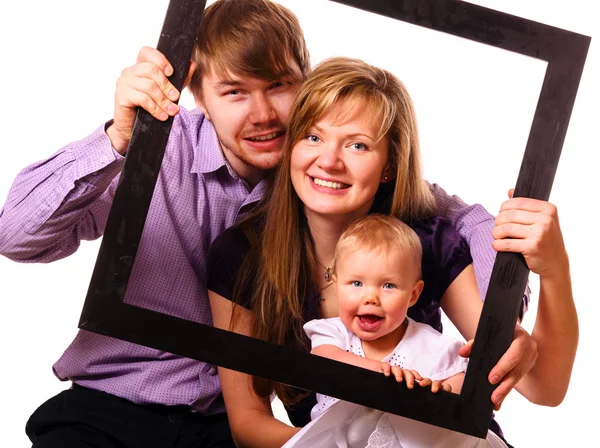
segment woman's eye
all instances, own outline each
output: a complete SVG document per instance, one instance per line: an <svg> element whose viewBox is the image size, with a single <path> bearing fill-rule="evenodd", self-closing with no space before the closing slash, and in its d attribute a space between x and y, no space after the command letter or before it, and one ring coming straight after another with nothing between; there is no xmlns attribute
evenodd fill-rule
<svg viewBox="0 0 600 448"><path fill-rule="evenodd" d="M362 286L362 282L358 281L355 281L351 282L351 285L355 287L360 287Z"/></svg>
<svg viewBox="0 0 600 448"><path fill-rule="evenodd" d="M365 144L361 143L353 143L351 146L353 149L361 151L367 150L368 148Z"/></svg>
<svg viewBox="0 0 600 448"><path fill-rule="evenodd" d="M310 142L317 143L320 141L319 137L315 136L317 135L309 134L304 138Z"/></svg>
<svg viewBox="0 0 600 448"><path fill-rule="evenodd" d="M395 285L390 283L385 283L383 286L384 289L394 289L395 287Z"/></svg>

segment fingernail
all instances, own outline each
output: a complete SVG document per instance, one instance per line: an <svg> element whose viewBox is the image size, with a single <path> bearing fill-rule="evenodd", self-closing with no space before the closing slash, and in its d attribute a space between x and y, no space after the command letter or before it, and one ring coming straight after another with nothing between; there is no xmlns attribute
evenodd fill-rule
<svg viewBox="0 0 600 448"><path fill-rule="evenodd" d="M177 106L173 104L171 104L168 106L168 110L169 114L175 114L178 110Z"/></svg>
<svg viewBox="0 0 600 448"><path fill-rule="evenodd" d="M171 89L168 94L169 97L173 99L176 99L177 97L177 91L173 89Z"/></svg>
<svg viewBox="0 0 600 448"><path fill-rule="evenodd" d="M493 375L490 380L491 384L496 384L498 382L499 378L497 375Z"/></svg>
<svg viewBox="0 0 600 448"><path fill-rule="evenodd" d="M173 70L171 66L167 66L167 68L166 66L164 72L166 76L171 76L173 74Z"/></svg>

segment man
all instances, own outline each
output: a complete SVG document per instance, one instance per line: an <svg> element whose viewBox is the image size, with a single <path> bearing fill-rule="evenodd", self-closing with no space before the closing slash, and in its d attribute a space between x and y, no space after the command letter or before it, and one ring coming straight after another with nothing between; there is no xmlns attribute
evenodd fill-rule
<svg viewBox="0 0 600 448"><path fill-rule="evenodd" d="M16 261L50 262L74 253L82 240L99 238L104 230L133 125L136 107L143 107L159 120L176 115L126 294L125 302L210 325L211 320L206 288L205 264L208 248L213 239L253 207L265 191L265 174L279 162L289 111L297 87L311 66L299 23L290 11L266 0L219 0L205 11L188 81L199 110L187 111L173 104L180 94L167 82L173 68L157 50L143 48L135 65L123 71L116 88L114 118L85 139L66 146L46 161L31 166L19 174L0 213L0 253ZM233 446L215 368L207 364L80 330L75 339L53 367L58 378L72 381L74 386L43 404L29 419L26 432L37 447L123 446L134 447ZM453 218L472 244L475 260L490 268L489 232L492 225L472 227L489 216L476 206L470 207L434 188L442 212ZM480 278L487 277L484 267Z"/></svg>

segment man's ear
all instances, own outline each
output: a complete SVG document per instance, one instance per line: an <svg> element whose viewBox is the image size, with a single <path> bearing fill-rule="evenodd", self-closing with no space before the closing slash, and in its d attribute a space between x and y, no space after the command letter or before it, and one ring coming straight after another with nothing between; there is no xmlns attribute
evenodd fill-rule
<svg viewBox="0 0 600 448"><path fill-rule="evenodd" d="M189 86L190 83L194 73L197 67L197 65L194 61L190 61L190 63L187 76L185 78L182 90Z"/></svg>
<svg viewBox="0 0 600 448"><path fill-rule="evenodd" d="M417 301L422 291L424 286L424 282L420 279L414 286L411 294L411 298L409 303L409 307L415 304Z"/></svg>
<svg viewBox="0 0 600 448"><path fill-rule="evenodd" d="M201 89L200 91L196 91L192 90L192 95L195 103L197 107L201 110L205 117L209 120L211 119L209 114L205 106L202 96ZM194 61L190 61L190 65L189 69L188 74L184 83L184 88L188 86L190 83L194 73L197 67L197 65Z"/></svg>

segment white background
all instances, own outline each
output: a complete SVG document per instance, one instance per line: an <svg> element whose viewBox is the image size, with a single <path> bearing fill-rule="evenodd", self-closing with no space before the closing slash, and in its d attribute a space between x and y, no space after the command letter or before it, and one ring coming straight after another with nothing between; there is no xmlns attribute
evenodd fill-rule
<svg viewBox="0 0 600 448"><path fill-rule="evenodd" d="M543 62L361 12L320 0L282 0L300 19L314 63L333 55L355 56L391 70L405 82L414 99L420 122L426 177L469 202L481 202L494 214L515 182L545 69ZM114 84L122 69L133 63L141 45L155 46L169 0L108 0L97 2L32 0L25 2L3 2L0 8L0 99L0 147L3 157L0 167L0 205L4 201L14 177L25 165L46 157L68 142L84 137L112 116ZM508 396L498 418L510 442L518 447L590 446L597 420L593 416L600 394L593 381L596 376L598 293L595 287L600 247L597 241L598 151L598 46L592 42L550 200L558 206L564 235L570 255L575 297L580 317L580 344L569 393L558 409L533 406L515 392ZM0 256L0 367L0 447L29 447L23 428L29 415L45 400L69 386L55 379L50 367L75 336L78 320L99 245L99 241L82 244L76 255L48 265L18 264ZM583 0L478 0L481 5L585 34L599 37L591 2ZM531 330L535 317L535 305L526 316L525 326ZM537 300L537 281L532 277L533 298ZM192 108L190 96L183 97L182 104Z"/></svg>

